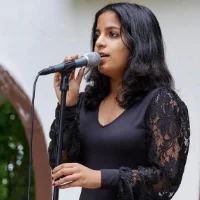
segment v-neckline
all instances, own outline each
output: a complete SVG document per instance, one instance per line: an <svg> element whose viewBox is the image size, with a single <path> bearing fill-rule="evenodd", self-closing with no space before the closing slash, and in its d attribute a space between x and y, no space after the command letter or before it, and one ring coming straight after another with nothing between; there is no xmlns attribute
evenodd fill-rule
<svg viewBox="0 0 200 200"><path fill-rule="evenodd" d="M103 128L107 127L111 125L117 121L126 113L128 109L126 109L118 116L113 120L107 124L103 125L100 123L99 118L99 107L101 106L98 106L98 109L96 111L96 120L98 125Z"/></svg>

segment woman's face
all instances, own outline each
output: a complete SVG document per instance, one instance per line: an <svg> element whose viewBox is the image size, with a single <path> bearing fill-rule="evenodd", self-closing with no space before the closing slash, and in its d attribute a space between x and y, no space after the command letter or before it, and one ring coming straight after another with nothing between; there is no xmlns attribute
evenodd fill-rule
<svg viewBox="0 0 200 200"><path fill-rule="evenodd" d="M97 21L96 34L96 41L94 51L99 53L101 56L101 61L99 66L98 67L99 72L112 78L113 79L122 79L124 71L127 65L129 56L129 51L122 40L122 37L125 42L125 38L120 32L121 25L117 15L114 11L107 11L102 14L99 17Z"/></svg>

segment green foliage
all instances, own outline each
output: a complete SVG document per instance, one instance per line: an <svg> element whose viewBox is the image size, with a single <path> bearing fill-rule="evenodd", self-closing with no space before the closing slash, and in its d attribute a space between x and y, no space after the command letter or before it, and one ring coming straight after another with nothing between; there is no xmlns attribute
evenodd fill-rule
<svg viewBox="0 0 200 200"><path fill-rule="evenodd" d="M21 122L15 110L9 101L5 100L0 106L0 200L27 200L28 178L28 167L29 151L29 147L25 132ZM33 180L34 175L32 170L32 178L31 199L34 199L35 192L34 189L34 178Z"/></svg>

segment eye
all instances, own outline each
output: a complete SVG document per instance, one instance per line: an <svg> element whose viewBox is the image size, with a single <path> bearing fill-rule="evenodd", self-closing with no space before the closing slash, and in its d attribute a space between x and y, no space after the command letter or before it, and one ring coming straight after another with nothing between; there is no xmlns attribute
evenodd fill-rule
<svg viewBox="0 0 200 200"><path fill-rule="evenodd" d="M119 34L115 32L111 31L110 30L109 35L111 38L115 38L119 37Z"/></svg>
<svg viewBox="0 0 200 200"><path fill-rule="evenodd" d="M95 33L94 35L94 39L97 40L100 35L99 33Z"/></svg>

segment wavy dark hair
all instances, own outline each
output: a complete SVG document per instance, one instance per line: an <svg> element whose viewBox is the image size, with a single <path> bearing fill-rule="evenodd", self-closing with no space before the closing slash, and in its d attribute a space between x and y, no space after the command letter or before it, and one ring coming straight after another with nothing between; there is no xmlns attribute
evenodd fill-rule
<svg viewBox="0 0 200 200"><path fill-rule="evenodd" d="M121 35L124 34L127 42L123 41L129 50L130 54L128 65L125 70L122 82L122 86L123 90L118 94L117 99L120 106L124 108L128 108L139 101L150 91L158 87L174 88L174 81L167 67L165 60L164 45L161 30L158 21L153 13L147 7L136 4L128 3L115 3L113 4L108 4L96 13L92 31L91 46L93 52L95 47L96 39L95 35L97 24L97 22L100 15L107 11L114 11L117 15L121 24ZM97 68L88 69L85 77L88 84L87 85L85 91L85 98L84 104L86 108L91 110L97 108L102 100L110 93L110 78L107 76L100 73ZM120 95L123 98L119 98Z"/></svg>

